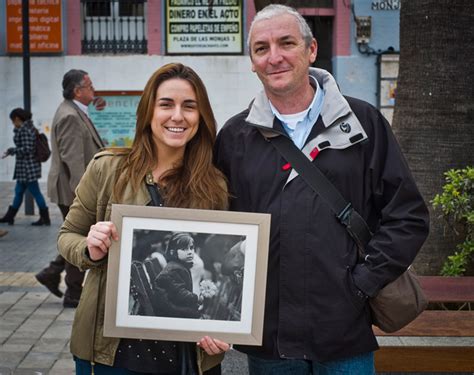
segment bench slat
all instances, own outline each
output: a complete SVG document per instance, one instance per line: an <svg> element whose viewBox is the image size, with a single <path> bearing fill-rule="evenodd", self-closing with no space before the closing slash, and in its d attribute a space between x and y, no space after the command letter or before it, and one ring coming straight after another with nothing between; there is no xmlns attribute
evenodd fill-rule
<svg viewBox="0 0 474 375"><path fill-rule="evenodd" d="M374 327L374 333L378 336L393 336L408 337L401 341L401 345L393 344L389 341L375 353L375 364L378 372L474 372L474 311L463 311L429 310L423 312L417 319L402 329L392 334L387 334ZM474 302L474 277L455 277L419 276L420 283L430 302L441 303L456 302L454 303ZM444 346L435 346L411 345L409 337L446 337L446 341L442 339ZM449 337L472 338L473 345L459 346L450 346Z"/></svg>
<svg viewBox="0 0 474 375"><path fill-rule="evenodd" d="M376 336L426 336L435 337L450 336L467 337L474 336L474 311L450 311L428 310L423 312L420 316L408 325L397 332L391 333L385 333L376 327L372 327Z"/></svg>
<svg viewBox="0 0 474 375"><path fill-rule="evenodd" d="M375 352L375 365L377 372L470 372L474 371L474 347L384 347Z"/></svg>
<svg viewBox="0 0 474 375"><path fill-rule="evenodd" d="M450 277L428 276L418 276L420 283L430 302L474 302L474 277L469 277L465 276L461 277Z"/></svg>

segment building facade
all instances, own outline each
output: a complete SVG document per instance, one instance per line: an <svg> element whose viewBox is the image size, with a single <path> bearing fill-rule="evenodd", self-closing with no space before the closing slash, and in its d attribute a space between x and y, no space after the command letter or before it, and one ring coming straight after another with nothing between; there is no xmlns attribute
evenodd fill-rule
<svg viewBox="0 0 474 375"><path fill-rule="evenodd" d="M152 73L163 64L178 61L193 67L205 82L220 127L226 119L245 108L262 85L251 71L246 45L249 27L256 12L254 1L238 0L29 0L30 40L31 109L35 124L48 134L54 112L62 99L61 80L64 73L73 67L88 71L96 89L112 99L121 95L137 97ZM284 2L291 4L304 16L318 40L318 56L315 66L331 70L344 94L361 98L382 109L389 119L394 102L398 69L399 29L399 0L295 0ZM14 108L23 106L23 61L21 53L21 0L0 0L0 152L12 145L13 129L7 114ZM14 158L6 158L0 163L0 180L10 180L13 174ZM122 108L124 112L116 112L114 118L127 115L133 119L134 108ZM113 125L110 119L102 124L103 130ZM43 181L47 175L49 164L43 165Z"/></svg>

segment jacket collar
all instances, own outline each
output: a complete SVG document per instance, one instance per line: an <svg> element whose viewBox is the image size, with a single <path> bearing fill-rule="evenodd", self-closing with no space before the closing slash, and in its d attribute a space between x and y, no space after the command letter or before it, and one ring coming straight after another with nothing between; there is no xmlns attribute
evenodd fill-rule
<svg viewBox="0 0 474 375"><path fill-rule="evenodd" d="M325 97L321 113L321 116L326 127L328 127L341 117L345 116L351 112L351 108L339 90L336 82L332 76L326 70L315 68L309 68L309 74L317 80L320 86L324 91ZM269 99L263 89L255 98L252 104L248 115L246 121L254 125L269 128L273 128L273 122L274 116L270 106Z"/></svg>
<svg viewBox="0 0 474 375"><path fill-rule="evenodd" d="M317 80L325 95L320 116L322 120L325 130L308 141L301 151L312 161L319 151L327 148L334 149L345 149L368 138L366 133L357 117L354 113L346 100L339 90L337 84L332 75L322 69L310 68L308 73ZM269 101L263 89L257 96L251 105L246 121L251 126L257 127L266 139L277 136L288 136L284 131L279 130L279 127L275 126L278 121L271 110ZM290 174L287 183L299 174L293 169Z"/></svg>
<svg viewBox="0 0 474 375"><path fill-rule="evenodd" d="M99 135L97 130L91 120L72 100L67 100L67 99L63 102L65 103L75 110L86 125L94 140L94 141L99 148L104 148L105 146L102 140Z"/></svg>
<svg viewBox="0 0 474 375"><path fill-rule="evenodd" d="M316 79L323 90L325 95L320 116L321 116L325 130L315 138L308 141L304 149L311 147L308 154L316 147L320 151L326 148L343 149L368 138L365 131L346 100L339 90L337 84L332 75L323 69L311 68L309 70L310 75ZM263 89L256 97L252 103L246 121L249 125L257 127L266 138L282 135L286 136L286 133L281 131L275 125L276 119L271 109L269 101Z"/></svg>

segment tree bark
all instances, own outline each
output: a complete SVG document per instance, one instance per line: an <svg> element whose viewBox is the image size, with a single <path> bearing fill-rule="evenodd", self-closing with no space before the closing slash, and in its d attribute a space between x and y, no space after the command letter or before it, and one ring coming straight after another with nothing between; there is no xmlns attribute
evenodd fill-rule
<svg viewBox="0 0 474 375"><path fill-rule="evenodd" d="M456 244L463 241L446 226L438 211L433 212L430 202L436 194L440 192L444 183L444 172L451 168L461 168L474 163L474 1L470 0L404 0L401 5L400 18L400 62L398 84L393 123L393 128L424 198L430 207L431 219L430 235L415 263L415 267L420 274L437 274L445 260L446 256L454 252Z"/></svg>

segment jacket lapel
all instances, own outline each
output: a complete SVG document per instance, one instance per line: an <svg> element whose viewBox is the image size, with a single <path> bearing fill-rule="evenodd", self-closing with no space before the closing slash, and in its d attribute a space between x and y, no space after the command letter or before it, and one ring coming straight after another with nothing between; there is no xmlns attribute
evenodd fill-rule
<svg viewBox="0 0 474 375"><path fill-rule="evenodd" d="M85 123L87 128L91 134L94 140L94 141L99 148L104 148L105 146L98 133L97 130L88 116L72 101L70 101L70 103L84 122Z"/></svg>

